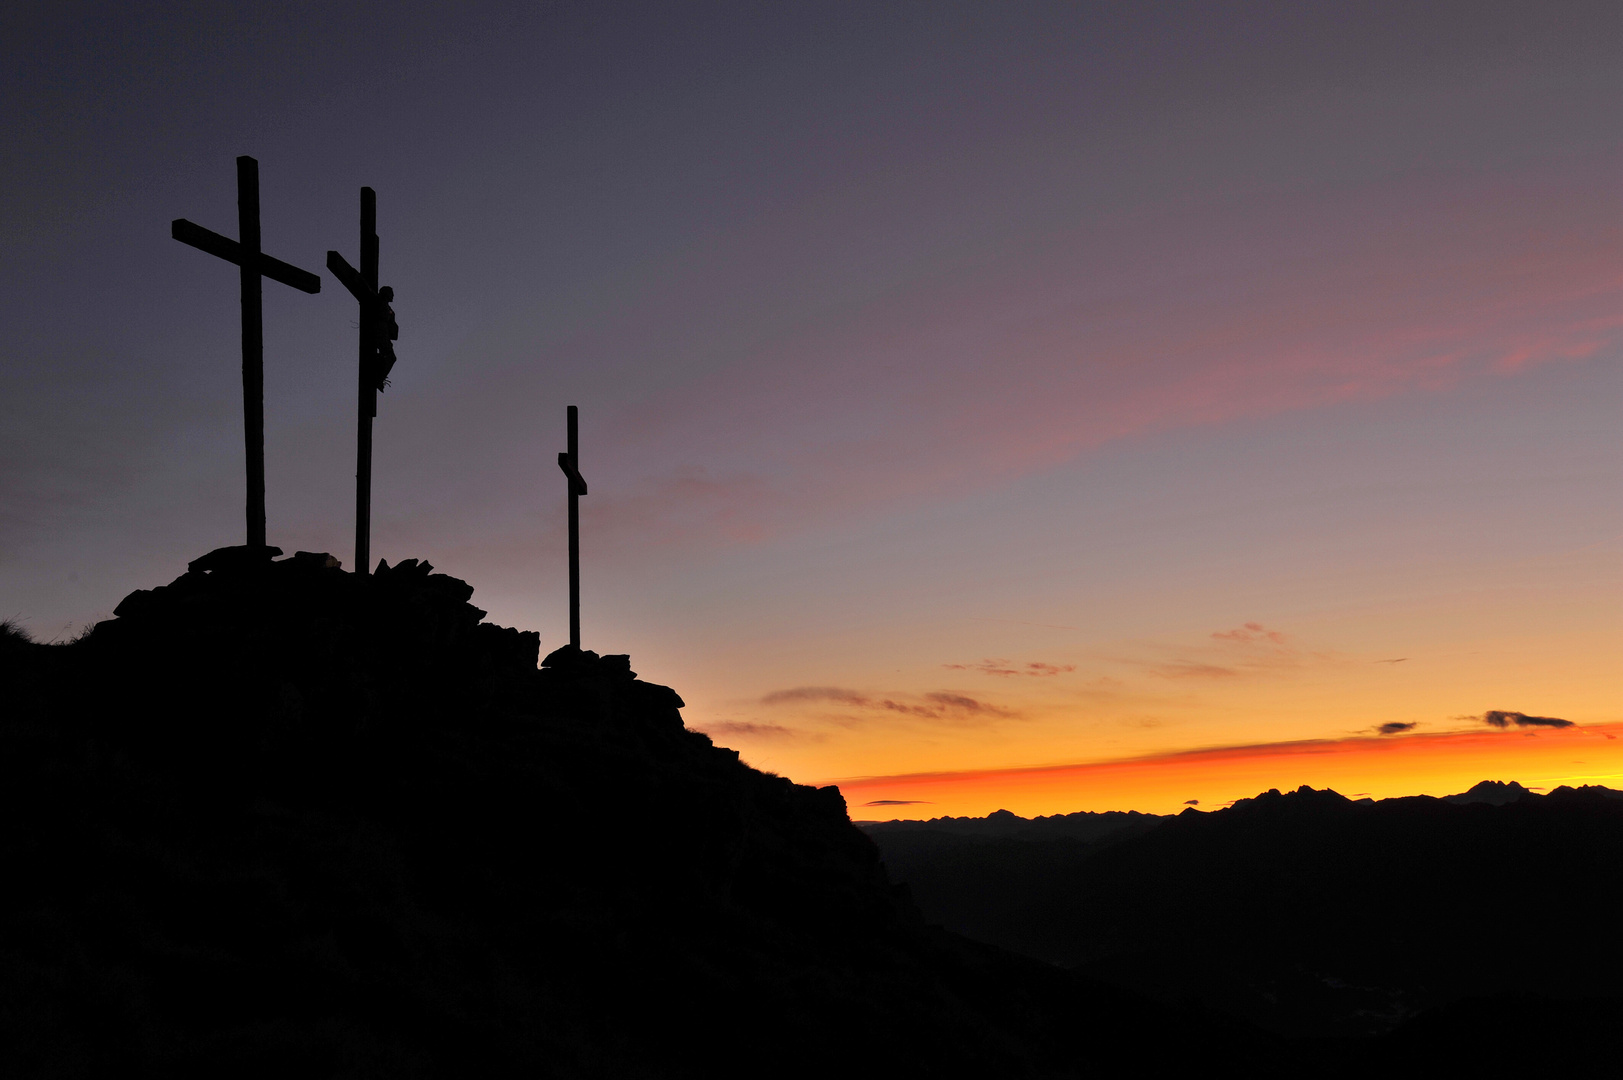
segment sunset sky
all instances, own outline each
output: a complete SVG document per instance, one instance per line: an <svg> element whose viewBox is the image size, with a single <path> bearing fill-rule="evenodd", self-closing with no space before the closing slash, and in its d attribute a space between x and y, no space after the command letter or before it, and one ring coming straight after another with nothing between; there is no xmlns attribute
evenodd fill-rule
<svg viewBox="0 0 1623 1080"><path fill-rule="evenodd" d="M1477 2L1450 4L20 4L0 12L0 611L43 640L69 636L214 547L244 542L237 287L233 268L169 238L177 216L235 236L234 156L259 158L265 251L325 277L320 296L264 287L269 542L352 560L356 306L322 266L329 247L357 262L358 187L376 187L383 282L395 286L400 360L376 422L373 558L423 558L472 584L492 620L566 641L564 412L581 407L584 643L681 692L688 724L795 781L841 784L856 818L1203 806L1304 783L1373 796L1459 791L1482 779L1623 785L1623 9L1623 5Z"/></svg>

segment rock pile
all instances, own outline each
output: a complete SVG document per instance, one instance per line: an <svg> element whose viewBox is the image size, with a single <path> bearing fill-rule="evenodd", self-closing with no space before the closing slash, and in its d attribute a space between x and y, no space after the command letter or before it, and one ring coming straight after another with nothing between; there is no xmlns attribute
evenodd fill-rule
<svg viewBox="0 0 1623 1080"><path fill-rule="evenodd" d="M561 648L540 661L538 635L486 624L467 584L412 559L357 578L325 553L225 550L202 557L170 585L129 595L112 618L72 645L45 646L0 633L0 676L11 700L0 720L0 851L10 884L0 900L0 1041L20 1073L63 1075L494 1076L907 1075L1078 1075L1100 1037L1133 1049L1141 1064L1260 1052L1250 1038L1080 982L1062 972L926 928L833 788L811 789L753 769L682 724L676 692L637 679L628 658Z"/></svg>

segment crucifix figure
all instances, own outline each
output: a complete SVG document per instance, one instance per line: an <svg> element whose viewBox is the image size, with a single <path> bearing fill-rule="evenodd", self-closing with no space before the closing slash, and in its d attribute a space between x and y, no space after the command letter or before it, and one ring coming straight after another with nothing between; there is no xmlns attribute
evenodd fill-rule
<svg viewBox="0 0 1623 1080"><path fill-rule="evenodd" d="M240 266L242 365L247 481L246 516L248 549L256 553L266 548L263 412L262 276L311 294L320 293L320 277L264 254L261 250L258 168L254 157L237 157L239 240L234 241L181 218L172 222L173 238Z"/></svg>
<svg viewBox="0 0 1623 1080"><path fill-rule="evenodd" d="M378 288L379 242L376 230L376 201L374 189L361 187L360 271L353 269L336 250L327 252L327 267L355 297L360 306L355 564L357 574L369 574L370 495L372 448L372 421L376 414L378 393L388 384L388 376L396 360L392 342L398 339L399 331L392 308L393 290L387 286Z"/></svg>
<svg viewBox="0 0 1623 1080"><path fill-rule="evenodd" d="M587 483L578 471L578 411L576 406L570 404L567 408L567 452L558 454L558 464L568 479L569 491L568 514L568 540L570 587L570 643L578 650L580 646L580 632L579 619L580 603L578 498L587 494Z"/></svg>

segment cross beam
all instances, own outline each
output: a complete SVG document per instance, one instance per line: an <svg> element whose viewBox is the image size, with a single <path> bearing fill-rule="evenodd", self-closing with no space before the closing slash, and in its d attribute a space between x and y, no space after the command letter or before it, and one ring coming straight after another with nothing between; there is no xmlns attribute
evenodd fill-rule
<svg viewBox="0 0 1623 1080"><path fill-rule="evenodd" d="M580 646L580 624L579 519L578 498L587 494L587 483L578 471L578 408L571 404L567 409L567 452L559 453L557 462L567 478L569 491L568 514L569 569L570 581L570 642L578 650Z"/></svg>
<svg viewBox="0 0 1623 1080"><path fill-rule="evenodd" d="M387 350L392 364L392 346L388 343L399 336L388 301L378 286L379 242L376 230L376 191L364 186L361 190L360 256L361 270L356 270L336 251L327 252L327 267L360 305L357 437L357 464L355 562L357 574L369 574L370 495L372 463L372 423L377 411L377 395L389 367L380 357L380 352Z"/></svg>
<svg viewBox="0 0 1623 1080"><path fill-rule="evenodd" d="M237 265L242 266L242 246L237 242L184 219L177 219L172 222L172 237L182 242ZM262 275L278 282L311 294L320 293L320 277L261 252L258 257Z"/></svg>
<svg viewBox="0 0 1623 1080"><path fill-rule="evenodd" d="M246 510L247 544L255 553L266 548L263 411L263 348L261 279L266 277L312 295L320 292L320 277L264 254L261 250L258 162L250 156L237 157L239 240L233 240L181 218L172 222L172 238L239 266L242 319L242 366L247 484Z"/></svg>

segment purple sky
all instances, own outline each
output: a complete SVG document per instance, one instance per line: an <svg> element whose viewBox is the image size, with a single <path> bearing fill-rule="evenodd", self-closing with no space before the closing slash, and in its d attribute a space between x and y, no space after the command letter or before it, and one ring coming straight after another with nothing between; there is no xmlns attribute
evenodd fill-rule
<svg viewBox="0 0 1623 1080"><path fill-rule="evenodd" d="M230 268L168 238L175 216L235 235L233 157L260 159L265 250L315 272L329 247L356 261L357 188L378 189L383 281L396 287L401 359L377 420L373 557L423 557L473 583L492 618L564 638L563 480L554 463L567 403L582 407L585 642L683 690L693 722L797 779L1078 760L1247 740L1321 737L1389 719L1432 724L1492 707L1620 720L1616 660L1623 641L1623 370L1623 8L1610 4L666 5L9 5L3 14L0 258L0 609L46 639L106 615L127 591L171 580L191 557L243 538L236 282ZM351 557L355 305L329 276L317 298L266 285L266 408L270 542ZM1296 659L1237 666L1216 656L1248 621L1283 636ZM1051 665L1061 674L1025 681L988 675L984 661ZM1369 683L1374 660L1413 654L1401 682ZM810 686L854 697L773 697Z"/></svg>

